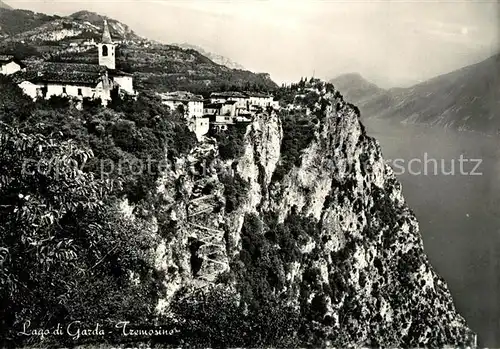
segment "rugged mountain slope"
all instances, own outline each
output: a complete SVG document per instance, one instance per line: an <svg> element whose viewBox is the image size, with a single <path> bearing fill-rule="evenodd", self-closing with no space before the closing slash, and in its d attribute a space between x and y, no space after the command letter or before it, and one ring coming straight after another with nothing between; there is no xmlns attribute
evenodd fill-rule
<svg viewBox="0 0 500 349"><path fill-rule="evenodd" d="M0 9L8 9L12 10L13 8L4 2L0 0Z"/></svg>
<svg viewBox="0 0 500 349"><path fill-rule="evenodd" d="M177 46L186 49L191 49L195 50L199 52L203 55L207 57L216 63L222 65L231 69L236 69L245 70L245 68L241 65L236 62L235 62L228 58L221 55L209 52L198 46L189 44L188 43L184 43L182 44L174 44L172 45Z"/></svg>
<svg viewBox="0 0 500 349"><path fill-rule="evenodd" d="M6 7L0 7L0 36L5 37L14 35L31 30L51 21L60 18L57 16L52 16L25 10L13 10Z"/></svg>
<svg viewBox="0 0 500 349"><path fill-rule="evenodd" d="M108 20L112 37L116 41L121 43L117 51L117 57L120 69L135 73L139 87L144 89L165 90L179 89L202 93L220 89L242 88L258 90L269 90L277 87L267 74L257 74L242 70L234 70L218 64L193 49L183 49L176 46L165 45L139 37L125 24L98 14L86 11L81 11L66 17L49 16L28 11L8 10L0 10L0 27L4 36L0 44L0 52L15 54L25 59L41 59L56 61L97 63L97 48L85 45L81 42L91 39L100 40L104 18ZM76 43L76 47L69 44Z"/></svg>
<svg viewBox="0 0 500 349"><path fill-rule="evenodd" d="M165 273L164 285L167 290L158 305L159 311L166 311L177 290L184 289L188 293L212 285L233 289L239 296L240 304L253 304L263 297L275 296L294 306L306 324L307 330L300 332L300 342L315 346L327 344L344 347L375 346L398 346L413 347L473 344L474 336L461 316L457 314L445 282L434 271L424 253L417 220L403 199L401 188L390 167L385 165L378 142L367 136L354 109L331 89L324 91L315 111L317 122L313 136L290 171L278 182L272 177L287 150L282 144L285 134L279 117L274 114L261 116L248 126L243 137L243 152L234 160L220 160L216 143L206 141L196 147L188 158L179 160L166 171L159 185L160 204L156 207L153 228L163 239L157 250L157 267ZM225 314L225 310L219 308L216 313Z"/></svg>
<svg viewBox="0 0 500 349"><path fill-rule="evenodd" d="M366 115L377 117L389 118L406 122L443 126L463 130L470 130L491 133L496 133L500 128L500 118L498 114L500 107L500 54L479 63L442 75L408 88L403 88L383 90L359 79L347 79L343 76L331 81L342 89L346 89L348 99L357 104Z"/></svg>

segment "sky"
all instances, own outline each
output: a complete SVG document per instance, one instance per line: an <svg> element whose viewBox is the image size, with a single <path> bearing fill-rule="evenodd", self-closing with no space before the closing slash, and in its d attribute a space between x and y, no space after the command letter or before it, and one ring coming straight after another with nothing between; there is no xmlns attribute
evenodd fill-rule
<svg viewBox="0 0 500 349"><path fill-rule="evenodd" d="M10 6L46 13L65 15L81 10L89 10L117 19L130 26L137 34L165 43L188 43L227 57L252 71L269 73L277 83L297 81L303 76L330 79L345 73L357 72L383 88L408 86L480 61L500 52L500 1L410 1L396 0L390 1L278 0L85 0L5 0Z"/></svg>

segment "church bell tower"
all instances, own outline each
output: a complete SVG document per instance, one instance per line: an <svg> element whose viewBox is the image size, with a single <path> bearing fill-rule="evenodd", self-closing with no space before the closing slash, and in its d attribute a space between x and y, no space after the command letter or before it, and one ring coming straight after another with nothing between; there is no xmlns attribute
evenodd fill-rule
<svg viewBox="0 0 500 349"><path fill-rule="evenodd" d="M116 44L113 43L109 30L108 24L106 20L104 20L104 28L101 43L98 44L99 56L99 65L104 66L112 70L116 70L116 63L115 65L116 57Z"/></svg>

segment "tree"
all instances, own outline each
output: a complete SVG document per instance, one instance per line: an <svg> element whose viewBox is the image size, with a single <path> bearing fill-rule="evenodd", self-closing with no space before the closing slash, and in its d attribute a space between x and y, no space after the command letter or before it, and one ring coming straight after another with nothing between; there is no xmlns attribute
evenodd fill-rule
<svg viewBox="0 0 500 349"><path fill-rule="evenodd" d="M112 190L112 182L95 179L93 174L82 171L81 166L93 155L91 149L79 147L73 140L59 140L57 133L50 137L39 134L25 134L14 128L0 124L0 239L0 324L1 342L13 337L12 329L19 329L26 319L31 319L41 327L49 327L62 318L93 321L119 317L124 308L118 299L136 298L129 304L144 305L126 310L138 318L147 318L149 305L137 301L145 297L144 290L134 290L129 280L129 273L134 270L142 275L149 273L147 247L151 244L139 223L128 222L119 217L111 202L106 202L106 194ZM113 298L105 298L96 306L85 301L87 292L115 294Z"/></svg>

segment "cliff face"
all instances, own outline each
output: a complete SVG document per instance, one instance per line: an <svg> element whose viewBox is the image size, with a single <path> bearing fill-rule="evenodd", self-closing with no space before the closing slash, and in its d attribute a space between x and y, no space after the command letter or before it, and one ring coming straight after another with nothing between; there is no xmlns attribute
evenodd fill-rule
<svg viewBox="0 0 500 349"><path fill-rule="evenodd" d="M271 265L279 281L272 291L283 296L303 312L320 298L321 309L311 321L313 327L322 333L326 343L357 346L366 345L392 346L465 345L474 344L474 335L467 327L464 320L455 310L451 296L444 281L435 273L424 252L416 218L404 201L400 185L390 167L384 163L378 141L367 136L354 108L343 101L340 95L322 90L314 138L303 152L299 163L278 182L273 179L273 174L282 158L283 129L279 117L274 114L261 116L249 125L245 134L243 155L233 161L219 160L216 142L208 140L196 147L188 158L179 160L167 170L158 187L159 202L154 229L164 240L157 250L157 267L165 272L166 291L158 305L159 312L166 312L174 292L184 286L194 289L220 282L220 276L230 274L239 263L247 263L240 257L249 243L247 224L250 216L261 222L264 227L273 225L268 217L273 217L275 226L286 226L289 219L307 220L309 228L293 240L293 258L286 254L277 265ZM243 184L238 205L228 204L228 188L237 180ZM225 284L236 289L240 280L237 275ZM286 247L276 242L277 250L284 252ZM254 234L266 234L266 227Z"/></svg>

